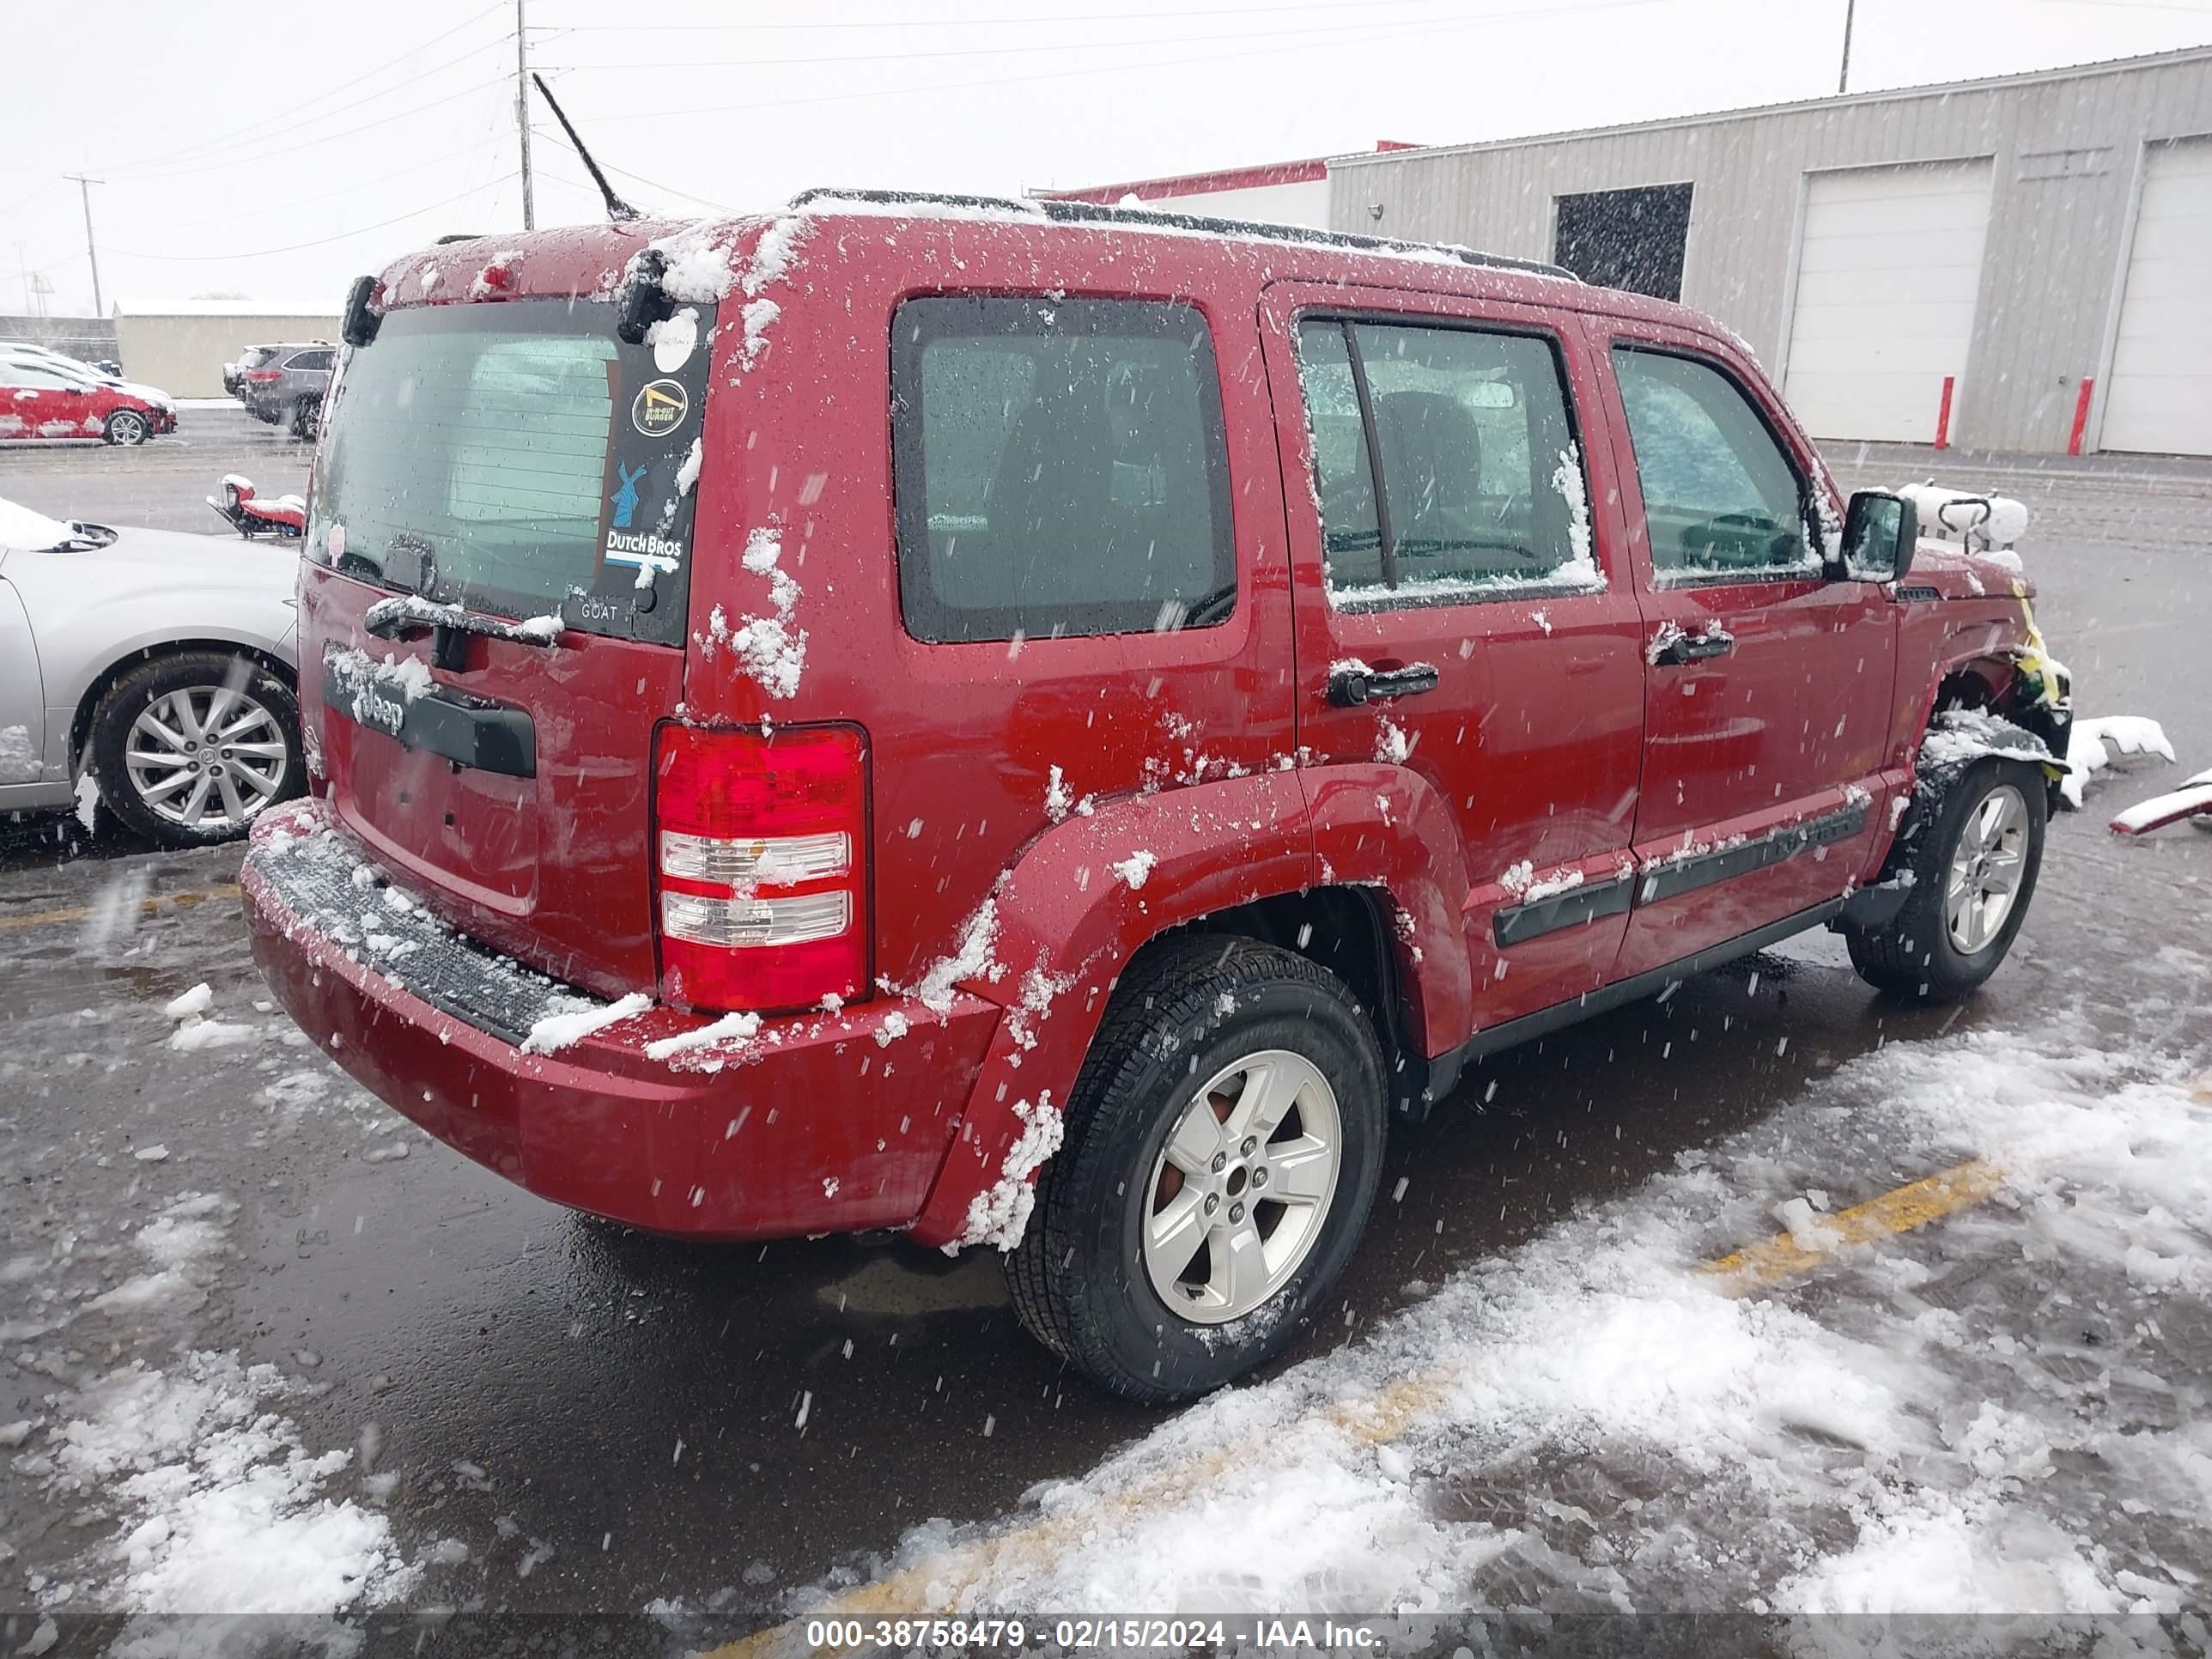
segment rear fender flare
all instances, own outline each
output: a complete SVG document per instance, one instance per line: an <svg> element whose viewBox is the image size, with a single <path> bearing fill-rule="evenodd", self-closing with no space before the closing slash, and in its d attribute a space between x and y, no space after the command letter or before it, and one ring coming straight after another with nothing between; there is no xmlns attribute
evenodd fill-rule
<svg viewBox="0 0 2212 1659"><path fill-rule="evenodd" d="M1428 1059L1463 1044L1475 1031L1475 988L1464 911L1472 886L1464 856L1460 815L1432 782L1411 767L1376 762L1334 764L1305 769L1300 775L1310 803L1319 884L1378 887L1392 917L1407 1044Z"/></svg>
<svg viewBox="0 0 2212 1659"><path fill-rule="evenodd" d="M970 1206L1005 1182L1024 1180L1038 1103L1064 1109L1116 979L1139 948L1162 933L1255 901L1334 884L1382 888L1390 914L1409 1041L1430 1055L1462 1043L1474 1029L1473 982L1461 914L1468 890L1457 819L1435 787L1407 768L1365 763L1276 772L1114 803L1087 819L1070 819L1033 842L996 890L998 981L968 986L1008 1007L929 1200L910 1231L924 1244L952 1245L968 1236ZM1127 884L1125 862L1139 849L1156 855L1139 887Z"/></svg>
<svg viewBox="0 0 2212 1659"><path fill-rule="evenodd" d="M1009 1158L1040 1103L1063 1110L1117 978L1134 953L1158 934L1237 905L1310 887L1315 868L1304 796L1294 773L1276 771L1105 802L1089 815L1070 817L1030 842L994 888L996 979L972 978L962 987L1006 1009L966 1104L957 1132L924 1208L910 1230L919 1243L947 1246L963 1239L972 1203L1005 1181L1028 1178Z"/></svg>

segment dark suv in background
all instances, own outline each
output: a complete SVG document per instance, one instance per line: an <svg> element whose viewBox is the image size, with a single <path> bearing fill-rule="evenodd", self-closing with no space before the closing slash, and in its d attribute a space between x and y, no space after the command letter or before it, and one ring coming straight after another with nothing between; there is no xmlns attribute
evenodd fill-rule
<svg viewBox="0 0 2212 1659"><path fill-rule="evenodd" d="M336 348L325 342L250 347L235 363L225 366L225 384L256 418L271 424L289 422L295 436L311 441L319 434L321 411L335 367Z"/></svg>

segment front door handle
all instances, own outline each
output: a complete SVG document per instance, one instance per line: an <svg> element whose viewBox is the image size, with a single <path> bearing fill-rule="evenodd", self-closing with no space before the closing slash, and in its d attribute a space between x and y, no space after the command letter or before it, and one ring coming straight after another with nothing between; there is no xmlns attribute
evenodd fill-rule
<svg viewBox="0 0 2212 1659"><path fill-rule="evenodd" d="M1373 700L1395 698L1435 690L1441 681L1437 669L1431 664L1414 663L1392 669L1375 669L1355 659L1333 665L1328 678L1327 700L1336 707L1358 707Z"/></svg>
<svg viewBox="0 0 2212 1659"><path fill-rule="evenodd" d="M1675 629L1669 637L1655 641L1649 659L1655 665L1679 665L1691 662L1714 659L1729 653L1735 642L1733 636L1717 626L1711 626L1701 635L1690 635Z"/></svg>

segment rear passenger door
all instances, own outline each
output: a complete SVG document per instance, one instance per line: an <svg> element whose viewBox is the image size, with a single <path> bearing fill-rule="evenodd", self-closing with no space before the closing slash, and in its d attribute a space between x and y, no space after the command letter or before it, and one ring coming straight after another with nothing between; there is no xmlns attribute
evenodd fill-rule
<svg viewBox="0 0 2212 1659"><path fill-rule="evenodd" d="M1713 339L1660 326L1593 322L1593 343L1604 352L1615 451L1628 511L1632 562L1646 618L1647 733L1634 842L1642 875L1619 973L1625 978L1777 922L1843 893L1866 863L1886 789L1880 778L1895 659L1893 611L1880 583L1851 580L1827 565L1820 522L1835 512L1808 448L1748 365Z"/></svg>
<svg viewBox="0 0 2212 1659"><path fill-rule="evenodd" d="M1323 880L1364 854L1379 811L1386 822L1425 817L1451 844L1420 848L1432 869L1464 864L1455 915L1406 918L1405 949L1420 951L1425 924L1461 929L1472 965L1477 1022L1485 1028L1595 989L1609 977L1630 902L1627 863L1643 727L1641 623L1617 527L1611 453L1583 441L1597 391L1582 337L1534 307L1401 291L1282 284L1267 289L1263 318L1286 483L1297 655L1297 737L1304 765L1333 769L1309 785Z"/></svg>

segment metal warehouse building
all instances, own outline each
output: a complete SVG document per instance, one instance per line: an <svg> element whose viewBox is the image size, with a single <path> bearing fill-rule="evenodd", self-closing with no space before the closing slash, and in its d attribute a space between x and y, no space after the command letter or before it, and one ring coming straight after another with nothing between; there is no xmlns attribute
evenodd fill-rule
<svg viewBox="0 0 2212 1659"><path fill-rule="evenodd" d="M1589 279L1684 301L1721 319L1754 345L1814 435L2032 451L2108 450L2212 454L2212 47L2076 68L1465 146L1407 148L1042 194L1450 242L1562 264Z"/></svg>
<svg viewBox="0 0 2212 1659"><path fill-rule="evenodd" d="M1330 159L1328 214L1333 228L1470 244L1499 252L1555 259L1589 277L1678 299L1720 318L1753 343L1814 435L2055 453L2071 448L2212 454L2212 47L2066 70L1523 139Z"/></svg>

